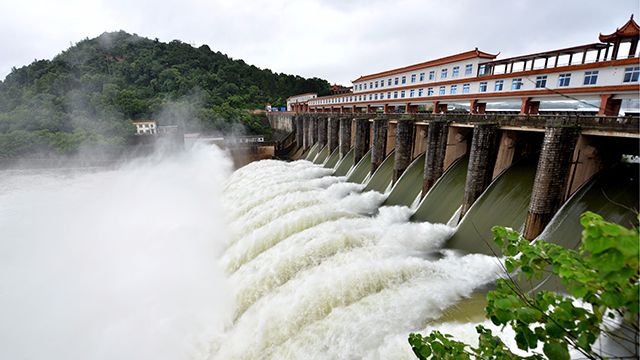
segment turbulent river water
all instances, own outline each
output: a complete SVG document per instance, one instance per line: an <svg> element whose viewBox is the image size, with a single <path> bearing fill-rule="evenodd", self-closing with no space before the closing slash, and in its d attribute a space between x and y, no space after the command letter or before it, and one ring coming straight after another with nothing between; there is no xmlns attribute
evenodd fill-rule
<svg viewBox="0 0 640 360"><path fill-rule="evenodd" d="M446 309L472 295L474 290L490 283L502 273L497 258L478 254L460 255L441 246L456 230L445 225L409 221L413 211L402 206L381 206L387 195L373 191L363 192L363 185L346 182L344 177L331 177L332 171L306 161L286 162L270 160L253 163L232 173L231 161L218 149L198 146L183 154L167 158L147 158L110 169L0 172L0 359L412 359L407 337L410 332L425 332L434 326L458 334L468 341L475 337L474 324L433 323Z"/></svg>

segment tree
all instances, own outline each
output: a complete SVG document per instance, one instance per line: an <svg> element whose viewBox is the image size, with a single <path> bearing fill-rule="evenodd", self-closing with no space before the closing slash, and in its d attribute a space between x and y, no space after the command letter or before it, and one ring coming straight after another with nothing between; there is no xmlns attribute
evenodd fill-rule
<svg viewBox="0 0 640 360"><path fill-rule="evenodd" d="M435 331L426 336L415 334L409 335L409 342L418 359L569 359L569 350L573 349L589 359L602 359L607 357L592 346L600 334L606 333L637 359L638 354L639 272L639 256L638 229L629 229L604 221L601 216L588 212L581 216L581 223L584 227L580 250L567 249L541 240L531 243L512 230L497 226L492 229L497 244L501 246L506 257L504 265L508 273L518 272L516 279L510 277L496 281L496 289L487 294L486 316L496 325L513 327L518 348L530 352L530 356L522 357L515 354L490 330L480 325L476 327L479 337L479 347L473 347L455 340L452 336ZM549 272L559 279L567 294L545 290L532 293L523 291L516 280L527 279L539 279ZM613 334L604 326L606 320L615 318L622 320L622 332ZM535 351L540 342L543 346L542 353ZM574 299L579 299L583 304L578 304Z"/></svg>

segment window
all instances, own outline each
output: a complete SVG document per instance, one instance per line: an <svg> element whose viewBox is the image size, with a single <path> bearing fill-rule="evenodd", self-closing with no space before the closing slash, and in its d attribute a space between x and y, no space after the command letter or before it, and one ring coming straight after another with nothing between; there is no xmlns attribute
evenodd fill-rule
<svg viewBox="0 0 640 360"><path fill-rule="evenodd" d="M374 86L376 88L378 88L378 81L375 81Z"/></svg>
<svg viewBox="0 0 640 360"><path fill-rule="evenodd" d="M415 83L417 75L416 74L412 74L411 77L411 83Z"/></svg>
<svg viewBox="0 0 640 360"><path fill-rule="evenodd" d="M480 82L479 85L479 92L486 92L487 90L487 82Z"/></svg>
<svg viewBox="0 0 640 360"><path fill-rule="evenodd" d="M485 75L487 71L487 69L486 65L480 65L478 74L481 75Z"/></svg>
<svg viewBox="0 0 640 360"><path fill-rule="evenodd" d="M435 71L429 71L429 75L428 79L430 80L434 80L435 78Z"/></svg>
<svg viewBox="0 0 640 360"><path fill-rule="evenodd" d="M420 73L419 77L419 81L421 82L424 81L425 77L425 73L423 72L424 73Z"/></svg>
<svg viewBox="0 0 640 360"><path fill-rule="evenodd" d="M381 88L384 87L384 80L380 80L380 86Z"/></svg>
<svg viewBox="0 0 640 360"><path fill-rule="evenodd" d="M394 85L398 85L399 81L399 79L397 76L394 80Z"/></svg>
<svg viewBox="0 0 640 360"><path fill-rule="evenodd" d="M542 88L546 87L547 76L545 75L541 76L537 76L535 86L536 84L536 88Z"/></svg>
<svg viewBox="0 0 640 360"><path fill-rule="evenodd" d="M625 70L623 82L638 82L640 75L640 66L634 66L636 67L631 67L625 68Z"/></svg>
<svg viewBox="0 0 640 360"><path fill-rule="evenodd" d="M372 100L372 94L369 94L369 100Z"/></svg>
<svg viewBox="0 0 640 360"><path fill-rule="evenodd" d="M398 92L396 91L395 90L393 95L394 99L398 97Z"/></svg>
<svg viewBox="0 0 640 360"><path fill-rule="evenodd" d="M598 73L597 69L596 71L586 71L585 74L584 81L584 85L593 85L597 83Z"/></svg>
<svg viewBox="0 0 640 360"><path fill-rule="evenodd" d="M440 86L439 89L439 95L445 95L445 86Z"/></svg>
<svg viewBox="0 0 640 360"><path fill-rule="evenodd" d="M465 66L465 75L472 75L473 64L468 64L466 65Z"/></svg>
<svg viewBox="0 0 640 360"><path fill-rule="evenodd" d="M470 85L468 82L467 84L463 84L462 93L466 94L470 92Z"/></svg>
<svg viewBox="0 0 640 360"><path fill-rule="evenodd" d="M450 94L453 94L451 95L457 94L457 85L451 85L450 90Z"/></svg>
<svg viewBox="0 0 640 360"><path fill-rule="evenodd" d="M388 92L387 95L387 99L391 99L391 92Z"/></svg>
<svg viewBox="0 0 640 360"><path fill-rule="evenodd" d="M362 101L362 95L359 96L359 101Z"/></svg>
<svg viewBox="0 0 640 360"><path fill-rule="evenodd" d="M400 94L400 97L403 98L405 97L405 92L403 89Z"/></svg>
<svg viewBox="0 0 640 360"><path fill-rule="evenodd" d="M565 73L567 74L560 74L558 80L558 87L568 87L570 84L571 74L569 73Z"/></svg>
<svg viewBox="0 0 640 360"><path fill-rule="evenodd" d="M367 84L365 82L364 84L364 90L368 89L367 88Z"/></svg>
<svg viewBox="0 0 640 360"><path fill-rule="evenodd" d="M433 96L434 92L434 89L431 87L430 86L427 90L427 96Z"/></svg>
<svg viewBox="0 0 640 360"><path fill-rule="evenodd" d="M415 95L415 91L416 90L412 89L411 88L409 97L414 97Z"/></svg>
<svg viewBox="0 0 640 360"><path fill-rule="evenodd" d="M406 76L402 76L401 83L404 84L406 83Z"/></svg>
<svg viewBox="0 0 640 360"><path fill-rule="evenodd" d="M388 86L391 86L392 84L392 80L390 77L388 80Z"/></svg>
<svg viewBox="0 0 640 360"><path fill-rule="evenodd" d="M360 83L359 85L358 83L359 90L362 90L362 83Z"/></svg>
<svg viewBox="0 0 640 360"><path fill-rule="evenodd" d="M421 97L423 96L424 90L423 92L424 88L423 90L422 88L418 90L418 96Z"/></svg>
<svg viewBox="0 0 640 360"><path fill-rule="evenodd" d="M373 83L374 82L370 82L370 87L369 85L370 89L373 89L374 88Z"/></svg>
<svg viewBox="0 0 640 360"><path fill-rule="evenodd" d="M447 75L448 69L442 69L441 72L441 78L443 79L447 78Z"/></svg>
<svg viewBox="0 0 640 360"><path fill-rule="evenodd" d="M459 66L454 66L456 67L453 67L452 73L452 77L454 78L459 76Z"/></svg>
<svg viewBox="0 0 640 360"><path fill-rule="evenodd" d="M380 98L381 100L384 99L384 93L380 93Z"/></svg>
<svg viewBox="0 0 640 360"><path fill-rule="evenodd" d="M502 80L496 80L495 82L495 86L494 91L498 92L503 90L504 81Z"/></svg>
<svg viewBox="0 0 640 360"><path fill-rule="evenodd" d="M516 78L512 80L512 83L511 90L519 90L521 89L523 84L522 79L523 78Z"/></svg>

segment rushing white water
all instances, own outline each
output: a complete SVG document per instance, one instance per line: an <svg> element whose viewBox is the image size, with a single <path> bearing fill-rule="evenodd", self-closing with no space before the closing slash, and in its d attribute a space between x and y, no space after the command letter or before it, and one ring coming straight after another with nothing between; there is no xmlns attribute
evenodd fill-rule
<svg viewBox="0 0 640 360"><path fill-rule="evenodd" d="M285 162L269 160L251 164L232 173L228 159L217 149L198 147L176 158L140 160L113 170L75 173L0 173L0 358L58 359L413 359L406 337L413 331L424 331L445 309L471 295L477 288L494 280L501 273L495 259L481 255L460 256L440 248L454 230L446 225L408 222L412 211L405 207L380 207L386 196L375 192L362 192L363 186L330 175L332 171L307 161Z"/></svg>
<svg viewBox="0 0 640 360"><path fill-rule="evenodd" d="M209 342L231 318L233 296L225 276L216 262L228 235L222 217L220 190L231 171L231 164L219 150L198 148L190 152L169 159L148 159L134 162L114 170L74 171L0 171L0 359L179 359L202 358L208 352Z"/></svg>

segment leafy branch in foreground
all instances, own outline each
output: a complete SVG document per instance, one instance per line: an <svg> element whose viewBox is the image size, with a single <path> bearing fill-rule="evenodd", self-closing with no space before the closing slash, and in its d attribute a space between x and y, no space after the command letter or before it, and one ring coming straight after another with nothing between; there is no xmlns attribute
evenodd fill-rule
<svg viewBox="0 0 640 360"><path fill-rule="evenodd" d="M574 349L587 359L605 359L608 354L601 353L593 346L597 338L603 332L632 358L638 357L639 270L639 238L638 229L628 229L616 224L607 222L599 215L587 211L580 219L583 228L581 245L577 251L541 240L531 242L521 237L518 232L501 227L492 228L496 243L502 247L507 272L529 280L545 278L551 274L559 279L567 294L543 290L531 293L524 291L512 277L497 280L496 289L487 294L486 316L497 326L509 326L515 331L515 341L519 349L529 352L529 356L520 356L514 353L490 330L480 325L475 328L479 334L479 344L476 348L456 340L450 335L435 331L426 336L410 333L409 342L416 356L421 359L570 359L569 350ZM618 320L623 331L610 332L606 323ZM542 354L537 350L542 344Z"/></svg>

